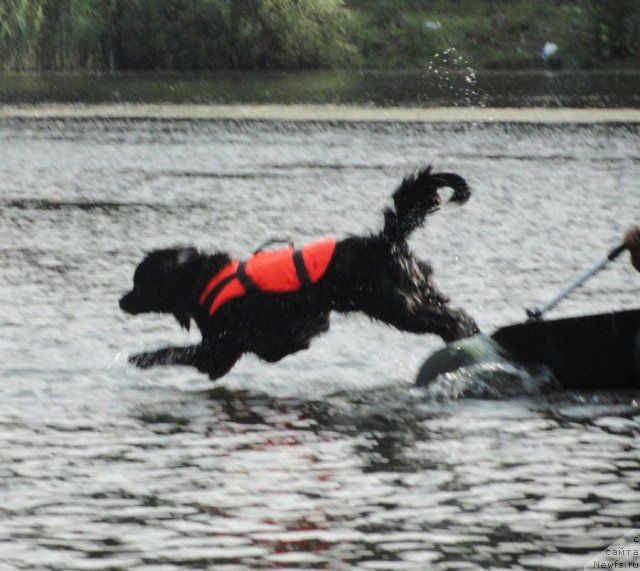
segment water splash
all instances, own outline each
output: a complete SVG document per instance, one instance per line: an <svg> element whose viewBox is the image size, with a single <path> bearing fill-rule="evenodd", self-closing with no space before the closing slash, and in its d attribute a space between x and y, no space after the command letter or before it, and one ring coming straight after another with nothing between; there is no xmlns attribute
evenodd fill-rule
<svg viewBox="0 0 640 571"><path fill-rule="evenodd" d="M550 371L545 368L534 369L526 368L507 362L486 362L473 365L440 375L424 389L424 393L428 399L441 401L470 398L490 400L501 400L541 395L558 387Z"/></svg>
<svg viewBox="0 0 640 571"><path fill-rule="evenodd" d="M478 87L477 72L468 61L453 46L441 52L436 53L427 68L434 77L440 90L451 95L451 101L447 104L453 107L488 107L489 95Z"/></svg>
<svg viewBox="0 0 640 571"><path fill-rule="evenodd" d="M425 394L429 399L440 400L452 400L464 398L473 398L497 400L537 395L557 387L551 370L541 366L524 366L516 362L507 351L490 337L482 334L478 334L471 337L452 342L430 356L423 364L417 376L416 384L425 388Z"/></svg>

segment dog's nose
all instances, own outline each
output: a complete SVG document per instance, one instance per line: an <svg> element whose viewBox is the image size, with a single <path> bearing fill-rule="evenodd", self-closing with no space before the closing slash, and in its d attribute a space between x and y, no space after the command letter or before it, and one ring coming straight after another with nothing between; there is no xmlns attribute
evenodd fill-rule
<svg viewBox="0 0 640 571"><path fill-rule="evenodd" d="M134 307L132 303L134 294L133 291L126 294L120 298L119 303L119 307L124 311L129 313L133 313Z"/></svg>

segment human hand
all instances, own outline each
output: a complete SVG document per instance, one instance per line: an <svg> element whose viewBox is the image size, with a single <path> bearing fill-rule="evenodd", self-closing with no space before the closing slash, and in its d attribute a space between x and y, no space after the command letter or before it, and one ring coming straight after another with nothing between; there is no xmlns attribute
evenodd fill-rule
<svg viewBox="0 0 640 571"><path fill-rule="evenodd" d="M632 265L634 266L636 270L640 272L640 226L634 226L629 229L625 235L624 242L630 252Z"/></svg>

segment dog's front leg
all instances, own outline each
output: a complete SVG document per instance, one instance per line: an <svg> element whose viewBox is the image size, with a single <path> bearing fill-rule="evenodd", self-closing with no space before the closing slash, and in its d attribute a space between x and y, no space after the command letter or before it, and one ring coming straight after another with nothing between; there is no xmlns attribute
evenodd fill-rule
<svg viewBox="0 0 640 571"><path fill-rule="evenodd" d="M240 352L220 347L216 352L208 345L201 344L187 347L167 347L151 352L145 352L134 354L128 357L129 362L142 369L146 369L158 365L172 365L193 366L201 372L208 374L211 379L218 379L227 373L241 356Z"/></svg>
<svg viewBox="0 0 640 571"><path fill-rule="evenodd" d="M129 355L128 361L139 368L144 369L159 365L174 365L197 366L200 357L201 349L200 345L195 345L184 347L168 347L150 352L145 352Z"/></svg>

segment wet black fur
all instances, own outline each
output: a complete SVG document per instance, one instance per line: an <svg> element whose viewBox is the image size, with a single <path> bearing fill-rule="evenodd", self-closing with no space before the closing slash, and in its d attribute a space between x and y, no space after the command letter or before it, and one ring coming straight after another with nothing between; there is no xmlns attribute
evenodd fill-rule
<svg viewBox="0 0 640 571"><path fill-rule="evenodd" d="M131 314L157 312L173 314L183 327L188 328L193 318L202 333L201 344L187 347L171 347L130 356L129 361L142 368L158 365L190 365L216 379L228 372L243 353L252 353L269 362L275 362L290 354L308 348L314 337L328 330L331 311L346 312L358 311L404 331L436 334L448 341L468 336L478 332L474 321L462 311L450 309L447 299L433 284L431 267L410 252L406 240L410 233L423 224L425 217L439 208L441 204L437 189L450 186L454 191L451 201L464 203L471 193L464 178L452 173L435 173L427 168L404 179L393 195L394 208L385 210L383 232L374 235L348 238L337 242L334 256L326 272L319 282L294 293L279 294L254 291L224 304L211 317L198 301L200 294L210 278L231 260L226 253L204 254L193 248L176 248L153 251L144 258L135 271L133 290L121 298L119 307Z"/></svg>

